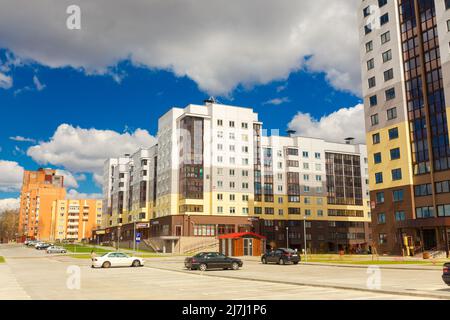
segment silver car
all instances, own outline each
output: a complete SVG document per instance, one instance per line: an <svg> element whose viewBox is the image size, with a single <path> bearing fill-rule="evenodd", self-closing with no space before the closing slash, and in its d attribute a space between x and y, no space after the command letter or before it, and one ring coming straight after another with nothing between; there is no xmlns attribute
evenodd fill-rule
<svg viewBox="0 0 450 320"><path fill-rule="evenodd" d="M51 253L67 253L67 250L64 248L56 246L52 246L48 248L47 248L46 252L50 254Z"/></svg>

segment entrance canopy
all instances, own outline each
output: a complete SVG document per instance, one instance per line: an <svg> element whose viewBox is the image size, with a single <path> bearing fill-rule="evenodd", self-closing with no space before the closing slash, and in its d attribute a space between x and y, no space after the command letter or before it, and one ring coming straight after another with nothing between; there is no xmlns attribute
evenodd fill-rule
<svg viewBox="0 0 450 320"><path fill-rule="evenodd" d="M236 233L226 234L219 236L218 239L231 239L250 238L256 238L261 240L265 240L266 238L266 237L255 233L249 232L239 232L241 233Z"/></svg>

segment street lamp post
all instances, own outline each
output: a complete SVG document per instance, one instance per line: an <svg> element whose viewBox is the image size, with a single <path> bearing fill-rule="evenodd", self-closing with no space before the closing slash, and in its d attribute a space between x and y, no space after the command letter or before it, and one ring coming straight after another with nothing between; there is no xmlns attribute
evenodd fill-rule
<svg viewBox="0 0 450 320"><path fill-rule="evenodd" d="M307 247L306 232L306 214L304 217L304 242L305 258L305 262L307 262Z"/></svg>
<svg viewBox="0 0 450 320"><path fill-rule="evenodd" d="M136 251L136 220L134 214L133 217L133 232L134 230L133 235L133 251L137 252Z"/></svg>
<svg viewBox="0 0 450 320"><path fill-rule="evenodd" d="M286 247L288 250L289 246L289 227L286 227Z"/></svg>

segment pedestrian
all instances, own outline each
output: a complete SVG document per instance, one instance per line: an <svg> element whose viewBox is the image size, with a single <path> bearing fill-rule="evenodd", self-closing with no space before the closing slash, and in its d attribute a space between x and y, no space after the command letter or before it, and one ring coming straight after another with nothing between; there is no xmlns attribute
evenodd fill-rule
<svg viewBox="0 0 450 320"><path fill-rule="evenodd" d="M94 250L92 250L90 255L92 260L95 258L96 258L96 254Z"/></svg>

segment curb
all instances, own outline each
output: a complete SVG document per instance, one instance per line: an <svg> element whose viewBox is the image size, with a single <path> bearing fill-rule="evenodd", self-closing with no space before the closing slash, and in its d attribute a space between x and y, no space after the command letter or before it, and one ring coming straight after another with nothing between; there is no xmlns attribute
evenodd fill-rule
<svg viewBox="0 0 450 320"><path fill-rule="evenodd" d="M376 266L380 268L380 269L397 270L407 270L424 271L422 270L429 271L437 271L442 269L443 268L437 265L436 266L420 267L412 266L414 267L405 267L403 266L395 267L383 265L379 265L375 263L374 264L362 265L340 264L315 263L301 262L301 265L320 266L338 267L357 268L362 268L367 269L367 267L372 266Z"/></svg>
<svg viewBox="0 0 450 320"><path fill-rule="evenodd" d="M450 295L443 295L427 292L420 293L418 292L396 291L394 290L374 290L363 288L334 285L320 284L310 283L290 282L278 280L266 280L254 278L244 278L233 276L227 276L213 275L205 274L205 272L199 273L194 273L190 271L179 270L175 270L167 269L145 265L144 267L152 269L181 273L194 275L199 276L204 276L217 278L238 280L259 282L280 284L298 286L306 286L310 287L323 288L345 290L350 290L355 291L389 295L396 295L416 297L424 298L427 297L437 299L450 300Z"/></svg>

